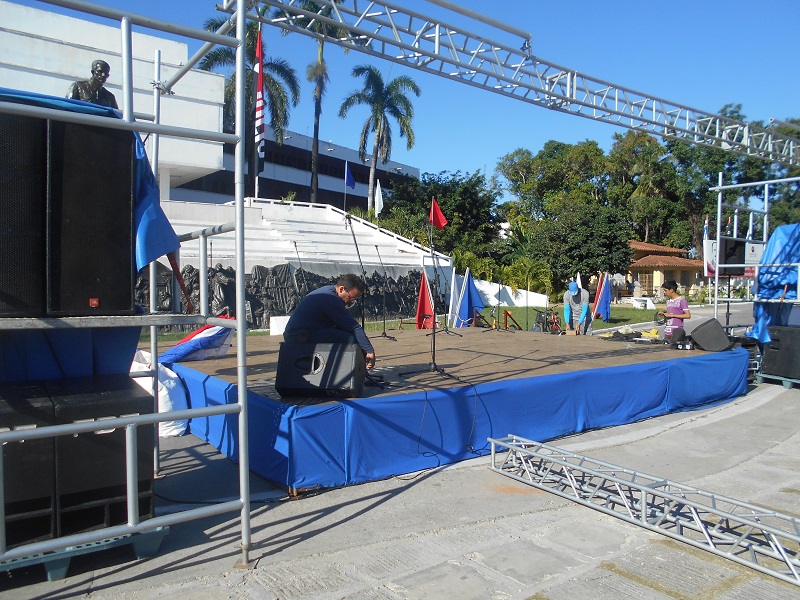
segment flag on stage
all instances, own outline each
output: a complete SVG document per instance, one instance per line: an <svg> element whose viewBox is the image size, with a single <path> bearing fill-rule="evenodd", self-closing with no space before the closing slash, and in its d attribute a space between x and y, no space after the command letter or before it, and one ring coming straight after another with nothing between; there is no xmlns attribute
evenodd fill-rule
<svg viewBox="0 0 800 600"><path fill-rule="evenodd" d="M381 188L380 181L376 179L376 188L374 204L375 212L375 216L379 215L383 208L383 201Z"/></svg>
<svg viewBox="0 0 800 600"><path fill-rule="evenodd" d="M475 310L479 313L486 307L479 293L468 267L467 268L458 306L457 319L455 325L457 327L465 327L474 326Z"/></svg>
<svg viewBox="0 0 800 600"><path fill-rule="evenodd" d="M432 197L429 219L430 223L439 230L442 230L448 222L441 210L437 202L435 197Z"/></svg>
<svg viewBox="0 0 800 600"><path fill-rule="evenodd" d="M257 156L255 161L256 169L254 176L256 197L258 195L258 178L264 166L266 138L265 133L265 118L266 106L264 94L263 69L263 49L261 31L259 23L256 45L254 69L257 74L256 80L255 101L255 149Z"/></svg>
<svg viewBox="0 0 800 600"><path fill-rule="evenodd" d="M611 305L611 286L609 278L607 274L604 274L599 281L595 296L595 300L593 310L593 317L600 317L605 323L610 319Z"/></svg>
<svg viewBox="0 0 800 600"><path fill-rule="evenodd" d="M427 275L423 269L418 298L418 304L416 316L416 329L423 329L434 328L435 318L433 299L429 285Z"/></svg>
<svg viewBox="0 0 800 600"><path fill-rule="evenodd" d="M349 163L350 162L346 161L345 166L345 182L346 186L352 189L356 188L355 187L355 181L353 176L349 168Z"/></svg>
<svg viewBox="0 0 800 600"><path fill-rule="evenodd" d="M178 342L176 346L166 351L159 356L159 363L170 363L202 360L208 358L225 356L231 346L231 338L236 324L235 319L231 319L231 328L226 327L206 325L191 333Z"/></svg>

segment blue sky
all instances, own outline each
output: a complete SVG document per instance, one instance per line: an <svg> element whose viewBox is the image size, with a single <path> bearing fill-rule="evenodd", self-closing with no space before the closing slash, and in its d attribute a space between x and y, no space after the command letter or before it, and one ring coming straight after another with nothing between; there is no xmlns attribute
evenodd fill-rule
<svg viewBox="0 0 800 600"><path fill-rule="evenodd" d="M583 0L572 2L544 2L536 0L462 0L459 4L531 33L535 56L577 70L586 75L715 114L727 103L740 103L748 120L800 118L800 52L797 48L797 25L800 21L800 3L796 0L671 0L667 2ZM355 52L346 55L337 46L325 46L332 81L323 108L321 139L355 148L366 111L355 107L346 121L336 116L344 96L361 86L349 73L355 65L376 64L387 80L402 74L412 76L422 89L422 95L414 101L416 145L408 152L399 134L394 138L392 159L419 167L422 172L484 171L490 177L499 158L519 147L538 152L548 140L576 143L591 138L607 151L612 146L614 133L625 133L622 128L540 108ZM289 129L311 136L313 109L310 84L305 82L305 66L316 57L316 41L297 34L282 37L277 29L264 34L268 55L289 59L303 83L301 104L293 110ZM204 20L216 13L214 0L107 0L94 3L131 9L140 14L200 28ZM511 40L491 27L459 16L447 20L490 39ZM422 14L442 15L442 9L423 0L408 0L401 3ZM46 9L51 5L28 0L21 3Z"/></svg>

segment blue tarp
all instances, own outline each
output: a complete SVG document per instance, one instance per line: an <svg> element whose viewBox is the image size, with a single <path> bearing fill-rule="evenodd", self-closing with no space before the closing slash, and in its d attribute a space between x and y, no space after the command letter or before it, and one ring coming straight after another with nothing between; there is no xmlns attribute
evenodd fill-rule
<svg viewBox="0 0 800 600"><path fill-rule="evenodd" d="M303 406L289 404L248 392L250 462L251 470L291 490L343 486L436 467L490 453L487 437L503 437L511 433L542 442L585 430L618 425L673 412L689 410L745 394L749 351L739 349L650 363L509 380L442 390L431 390ZM237 402L237 386L178 364L173 368L186 385L191 409ZM238 450L237 415L220 415L191 419L190 432L235 460Z"/></svg>
<svg viewBox="0 0 800 600"><path fill-rule="evenodd" d="M464 279L459 307L455 327L468 327L473 325L474 315L475 309L479 313L483 310L485 306L472 277L471 273L467 271Z"/></svg>
<svg viewBox="0 0 800 600"><path fill-rule="evenodd" d="M171 225L160 207L159 190L139 135L132 131L136 144L134 230L136 234L135 256L137 270L164 255L179 248L179 241ZM61 98L0 87L0 101L113 118L121 118L120 114L113 109L81 101Z"/></svg>
<svg viewBox="0 0 800 600"><path fill-rule="evenodd" d="M783 296L785 300L797 300L798 271L796 267L764 267L759 269L757 284L757 298L762 299L777 299ZM791 224L777 227L766 244L760 264L793 263L800 263L800 224ZM753 312L754 324L751 336L755 338L762 344L770 342L768 326L773 325L780 326L788 324L793 304L784 302L774 303L763 303L755 302Z"/></svg>

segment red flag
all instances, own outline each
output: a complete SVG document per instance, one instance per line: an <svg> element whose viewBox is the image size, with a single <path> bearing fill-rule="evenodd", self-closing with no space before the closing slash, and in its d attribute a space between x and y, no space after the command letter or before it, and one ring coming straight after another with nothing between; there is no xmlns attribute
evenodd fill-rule
<svg viewBox="0 0 800 600"><path fill-rule="evenodd" d="M254 67L257 73L255 96L255 147L257 154L256 165L257 163L257 171L255 175L256 188L256 197L258 194L258 176L263 168L265 153L265 130L264 123L266 108L264 93L263 70L263 61L264 57L261 33L259 25L255 54L255 62Z"/></svg>
<svg viewBox="0 0 800 600"><path fill-rule="evenodd" d="M438 230L442 230L448 222L440 209L435 197L432 197L429 220Z"/></svg>
<svg viewBox="0 0 800 600"><path fill-rule="evenodd" d="M416 316L416 329L423 329L434 328L435 317L433 305L433 301L429 287L427 276L423 269L418 298L418 304Z"/></svg>

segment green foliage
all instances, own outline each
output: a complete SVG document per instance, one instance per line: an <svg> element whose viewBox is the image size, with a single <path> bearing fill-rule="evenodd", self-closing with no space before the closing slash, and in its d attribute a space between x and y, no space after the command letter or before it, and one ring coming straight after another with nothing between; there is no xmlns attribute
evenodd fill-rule
<svg viewBox="0 0 800 600"><path fill-rule="evenodd" d="M442 231L434 231L434 245L436 250L449 254L458 249L469 250L476 254L489 253L499 232L499 220L494 207L500 192L488 183L480 171L470 174L442 172L437 175L426 173L418 180L404 175L392 178L392 194L384 203L384 213L393 223L397 218L410 220L406 227L412 228L418 241L425 243L428 238L426 230L431 202L434 196L448 222Z"/></svg>

